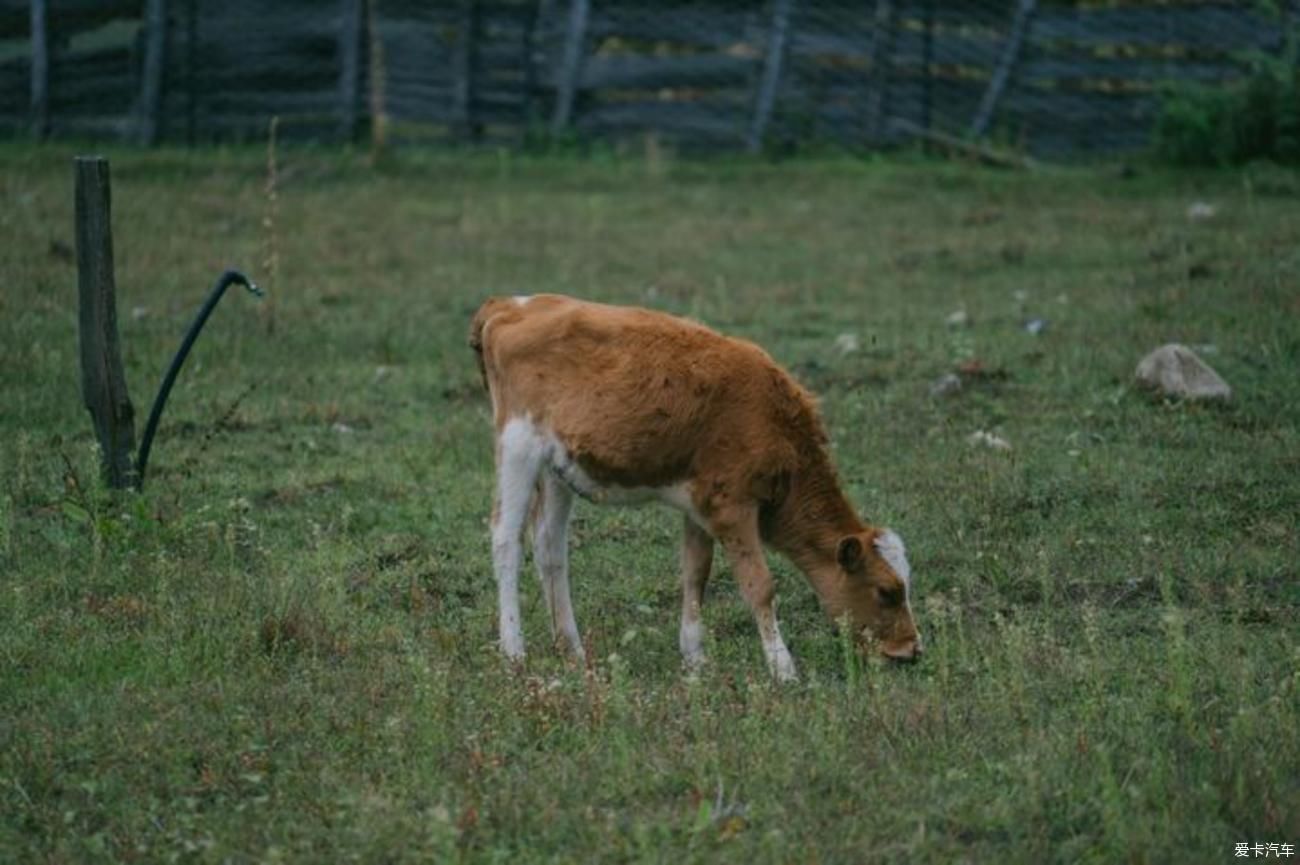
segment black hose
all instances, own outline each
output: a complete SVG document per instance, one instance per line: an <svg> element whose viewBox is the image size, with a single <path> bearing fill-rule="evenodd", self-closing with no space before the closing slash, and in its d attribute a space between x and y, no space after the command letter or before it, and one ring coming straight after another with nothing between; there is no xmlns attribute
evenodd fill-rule
<svg viewBox="0 0 1300 865"><path fill-rule="evenodd" d="M201 330L229 286L238 283L260 298L264 292L242 273L235 270L227 270L216 281L206 301L191 325L164 378L153 404L143 436L136 461L135 486L137 490L142 488L151 447L162 412L177 376Z"/></svg>

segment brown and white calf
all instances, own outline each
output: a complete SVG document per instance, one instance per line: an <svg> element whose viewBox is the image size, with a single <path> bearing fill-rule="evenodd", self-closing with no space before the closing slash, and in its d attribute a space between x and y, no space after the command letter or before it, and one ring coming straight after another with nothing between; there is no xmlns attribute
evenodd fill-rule
<svg viewBox="0 0 1300 865"><path fill-rule="evenodd" d="M536 496L534 555L556 639L563 637L573 655L583 654L569 593L567 530L574 494L598 503L634 503L657 499L683 511L681 649L688 666L703 661L701 603L716 540L723 548L756 621L770 670L781 680L797 676L773 611L773 581L765 560L764 542L785 555L806 575L828 616L849 626L861 644L874 643L888 657L911 661L922 646L909 604L909 567L901 540L894 532L864 524L842 493L829 457L827 437L811 397L759 347L681 318L647 310L584 302L556 294L487 300L474 316L470 336L494 408L496 488L492 522L492 553L498 586L500 647L510 659L524 656L518 592L523 532Z"/></svg>

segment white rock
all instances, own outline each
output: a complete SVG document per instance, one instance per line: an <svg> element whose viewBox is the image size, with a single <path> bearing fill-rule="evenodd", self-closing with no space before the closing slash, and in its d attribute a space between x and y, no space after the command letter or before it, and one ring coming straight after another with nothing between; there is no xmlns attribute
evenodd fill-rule
<svg viewBox="0 0 1300 865"><path fill-rule="evenodd" d="M947 327L956 329L967 326L969 322L969 316L965 309L958 309L945 317L945 323Z"/></svg>
<svg viewBox="0 0 1300 865"><path fill-rule="evenodd" d="M1153 351L1141 360L1134 374L1141 384L1155 389L1167 395L1187 399L1228 399L1231 395L1231 387L1190 348L1180 344L1167 344Z"/></svg>
<svg viewBox="0 0 1300 865"><path fill-rule="evenodd" d="M857 352L860 347L858 337L854 334L845 332L839 335L835 340L833 346L834 350L840 354L845 355Z"/></svg>
<svg viewBox="0 0 1300 865"><path fill-rule="evenodd" d="M931 397L944 397L958 392L962 389L963 385L961 378L957 374L949 372L936 379L930 386L929 393Z"/></svg>
<svg viewBox="0 0 1300 865"><path fill-rule="evenodd" d="M1192 221L1203 221L1213 218L1217 212L1217 208L1212 204L1202 201L1195 201L1188 207L1187 218Z"/></svg>
<svg viewBox="0 0 1300 865"><path fill-rule="evenodd" d="M991 449L1003 451L1010 451L1011 447L1010 443L998 435L982 430L978 430L967 437L967 442L972 446L983 446Z"/></svg>

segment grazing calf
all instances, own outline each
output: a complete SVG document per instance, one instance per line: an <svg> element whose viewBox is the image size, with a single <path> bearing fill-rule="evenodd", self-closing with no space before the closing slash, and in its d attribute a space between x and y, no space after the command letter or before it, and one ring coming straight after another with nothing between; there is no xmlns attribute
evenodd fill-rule
<svg viewBox="0 0 1300 865"><path fill-rule="evenodd" d="M716 541L721 544L756 620L768 664L777 679L795 679L795 664L781 636L773 608L773 581L764 557L764 542L788 557L808 578L829 617L847 624L861 644L873 643L891 659L913 660L922 647L909 604L909 567L898 535L862 522L841 491L829 457L827 437L810 396L757 345L722 335L694 322L653 311L585 302L558 295L488 299L474 316L469 337L492 401L495 427L496 494L492 517L492 551L499 596L500 648L512 660L524 656L518 593L523 533L535 495L534 556L556 639L562 637L575 657L584 655L568 590L567 528L574 494L598 503L664 502L684 512L680 647L688 666L703 661L700 607Z"/></svg>

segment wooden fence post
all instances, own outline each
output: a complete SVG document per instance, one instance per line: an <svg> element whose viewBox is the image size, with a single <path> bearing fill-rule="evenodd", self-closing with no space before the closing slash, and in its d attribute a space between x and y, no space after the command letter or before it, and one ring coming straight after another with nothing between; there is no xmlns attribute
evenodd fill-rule
<svg viewBox="0 0 1300 865"><path fill-rule="evenodd" d="M981 138L986 134L1000 100L1009 81L1015 62L1021 53L1023 42L1036 7L1036 0L1019 0L1018 5L1011 29L989 83L969 128L969 135L973 138Z"/></svg>
<svg viewBox="0 0 1300 865"><path fill-rule="evenodd" d="M581 71L589 13L589 0L570 0L570 8L566 31L566 35L557 84L556 101L551 126L551 134L558 137L570 124Z"/></svg>
<svg viewBox="0 0 1300 865"><path fill-rule="evenodd" d="M761 151L766 130L773 112L777 90L782 75L790 21L794 0L774 0L766 48L766 54L752 121L747 140L747 148L751 154Z"/></svg>
<svg viewBox="0 0 1300 865"><path fill-rule="evenodd" d="M535 134L541 122L538 106L541 76L540 71L546 61L542 35L550 31L553 0L537 0L527 24L523 37L525 104L524 115L526 119L525 137Z"/></svg>
<svg viewBox="0 0 1300 865"><path fill-rule="evenodd" d="M30 76L31 118L32 133L36 137L42 139L49 133L49 122L50 41L48 27L48 0L30 0L30 25L31 53Z"/></svg>
<svg viewBox="0 0 1300 865"><path fill-rule="evenodd" d="M167 22L166 0L146 0L145 11L146 40L143 64L141 88L137 119L137 138L140 144L151 145L157 143L164 69Z"/></svg>
<svg viewBox="0 0 1300 865"><path fill-rule="evenodd" d="M365 0L340 0L339 57L340 70L338 91L339 103L339 136L343 141L350 142L356 138L358 128L362 45L365 16Z"/></svg>
<svg viewBox="0 0 1300 865"><path fill-rule="evenodd" d="M198 86L196 65L199 52L198 41L198 17L197 0L185 0L185 34L186 56L184 72L186 95L186 143L192 145L196 142L198 117Z"/></svg>
<svg viewBox="0 0 1300 865"><path fill-rule="evenodd" d="M477 50L481 29L481 19L479 3L475 0L461 0L457 41L455 55L454 115L460 136L467 139L477 139L481 130L474 117L477 65Z"/></svg>
<svg viewBox="0 0 1300 865"><path fill-rule="evenodd" d="M130 400L123 370L117 325L111 222L111 192L108 160L102 157L76 157L75 162L75 230L78 271L80 356L83 400L91 415L100 447L104 476L110 488L119 489L129 487L133 481L134 410Z"/></svg>
<svg viewBox="0 0 1300 865"><path fill-rule="evenodd" d="M922 73L921 126L928 131L932 126L933 104L933 77L932 70L934 51L935 0L923 0Z"/></svg>
<svg viewBox="0 0 1300 865"><path fill-rule="evenodd" d="M381 13L379 0L368 0L365 6L366 24L369 50L368 54L369 76L368 111L370 119L370 157L372 161L382 159L387 147L387 67L384 42L380 18Z"/></svg>
<svg viewBox="0 0 1300 865"><path fill-rule="evenodd" d="M874 19L874 29L872 67L874 82L867 101L867 120L868 138L876 144L884 134L891 64L894 49L895 13L894 0L876 0Z"/></svg>

